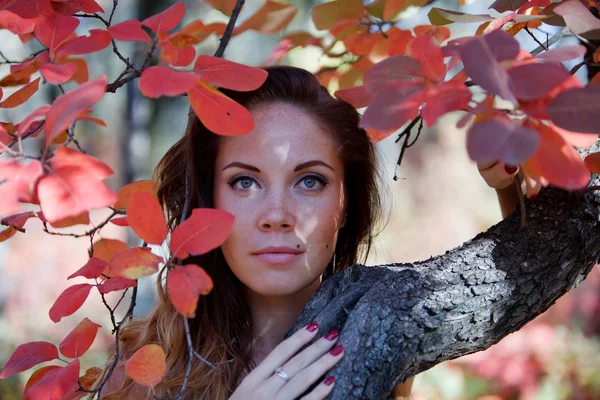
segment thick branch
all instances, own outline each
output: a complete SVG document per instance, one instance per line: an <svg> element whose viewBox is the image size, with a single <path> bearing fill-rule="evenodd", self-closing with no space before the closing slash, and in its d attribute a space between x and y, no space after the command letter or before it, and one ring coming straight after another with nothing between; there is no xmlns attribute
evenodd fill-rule
<svg viewBox="0 0 600 400"><path fill-rule="evenodd" d="M335 327L341 331L339 340L345 349L344 358L331 370L337 382L329 399L385 399L395 385L441 362L486 349L548 309L557 299L582 281L600 258L600 192L591 192L576 194L553 188L548 188L541 191L536 201L527 201L527 228L521 229L518 211L484 233L443 255L413 264L398 264L369 267L357 265L326 280L308 303L290 333L316 320L324 333ZM600 184L600 178L594 174L590 186ZM585 153L599 151L599 142Z"/></svg>

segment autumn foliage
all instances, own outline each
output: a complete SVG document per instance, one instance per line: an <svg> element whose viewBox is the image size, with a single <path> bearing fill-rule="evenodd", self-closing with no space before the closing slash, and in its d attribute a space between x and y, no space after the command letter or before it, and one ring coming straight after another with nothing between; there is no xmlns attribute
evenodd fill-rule
<svg viewBox="0 0 600 400"><path fill-rule="evenodd" d="M207 128L219 135L245 135L255 127L250 111L219 91L218 87L247 92L260 87L267 77L267 71L197 52L196 46L213 34L225 40L251 29L268 35L281 32L297 14L295 6L286 2L269 0L250 18L234 25L196 20L180 26L187 10L181 0L160 13L143 20L118 21L119 10L105 10L94 0L0 0L0 27L18 35L23 43L36 39L44 48L24 61L10 63L10 74L0 79L0 108L16 108L37 94L41 81L58 87L62 94L50 104L39 107L21 121L0 122L0 216L5 227L0 233L0 242L24 231L29 218L40 218L46 230L90 223L89 211L106 207L112 211L105 223L87 234L92 240L107 222L131 229L145 245L135 248L113 238L93 241L88 262L68 277L88 280L66 288L49 310L49 317L56 324L82 307L91 292L99 296L136 287L138 279L151 275L166 265L168 272L166 285L171 302L184 318L194 318L198 297L209 293L214 283L201 266L180 263L186 256L203 254L223 244L234 223L232 215L215 209L196 209L170 233L168 260L151 253L147 244L161 245L168 236L167 224L151 181L134 182L114 193L104 182L114 171L102 161L73 148L75 124L84 119L106 127L105 122L93 116L94 104L133 80L144 97L187 96L192 109ZM499 0L490 5L495 15L473 15L433 7L428 14L431 24L401 30L396 24L407 6L424 6L425 0L378 0L365 7L361 0L335 0L313 7L313 25L322 32L318 37L306 32L286 32L265 63L279 63L295 47L317 46L332 64L316 73L322 84L337 87L334 95L366 110L360 124L377 142L399 131L409 122L433 126L444 114L461 112L457 125L466 129L468 155L477 162L496 160L521 167L528 187L552 185L573 191L587 186L591 173L600 173L600 154L592 154L583 160L574 149L592 146L600 133L600 79L598 75L585 85L561 63L584 57L583 63L599 63L598 51L590 55L582 44L549 48L542 44L534 53L521 48L514 34L546 24L564 26L582 39L600 39L600 21L588 10L586 1ZM79 358L91 347L100 326L86 317L57 345L46 342L32 342L19 345L0 374L4 379L45 362L63 362L38 369L26 385L24 397L33 399L50 392L52 399L74 399L84 397L100 371L93 367L81 376ZM153 386L160 382L165 371L165 354L157 344L141 347L128 361L124 371L140 385ZM90 80L90 66L82 56L108 48L124 62L124 72L112 82L105 75ZM139 42L149 53L142 65L133 65L118 51L120 41ZM446 25L456 23L479 23L476 36L452 38ZM226 16L237 17L241 3L234 0L206 0ZM105 27L79 35L80 18L96 17ZM43 140L43 155L25 154L23 140ZM22 211L23 204L32 205L35 211Z"/></svg>

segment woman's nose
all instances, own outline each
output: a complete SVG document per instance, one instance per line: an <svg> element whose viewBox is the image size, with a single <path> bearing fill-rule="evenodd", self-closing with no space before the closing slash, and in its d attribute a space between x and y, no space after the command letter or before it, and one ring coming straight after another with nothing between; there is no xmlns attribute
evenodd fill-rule
<svg viewBox="0 0 600 400"><path fill-rule="evenodd" d="M264 231L275 231L279 230L286 231L290 231L294 229L296 221L292 202L284 196L273 194L269 199L265 199L263 212L259 220L259 228Z"/></svg>

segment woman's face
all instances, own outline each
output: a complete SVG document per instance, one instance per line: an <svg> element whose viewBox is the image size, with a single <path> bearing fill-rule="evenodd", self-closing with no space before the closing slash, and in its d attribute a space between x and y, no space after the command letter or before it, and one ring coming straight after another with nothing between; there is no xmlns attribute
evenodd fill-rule
<svg viewBox="0 0 600 400"><path fill-rule="evenodd" d="M277 296L294 294L314 283L324 271L332 257L344 211L344 174L342 161L336 151L338 146L330 134L324 132L310 116L293 105L281 103L259 104L251 110L256 127L246 136L222 137L216 161L214 195L215 207L235 215L235 222L231 233L222 248L226 260L234 274L252 291L262 296Z"/></svg>

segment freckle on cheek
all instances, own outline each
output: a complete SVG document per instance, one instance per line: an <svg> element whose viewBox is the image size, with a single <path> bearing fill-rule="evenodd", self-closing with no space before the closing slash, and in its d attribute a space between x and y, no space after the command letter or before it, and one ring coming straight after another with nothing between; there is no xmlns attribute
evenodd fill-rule
<svg viewBox="0 0 600 400"><path fill-rule="evenodd" d="M299 243L297 246L298 250L300 247Z"/></svg>

